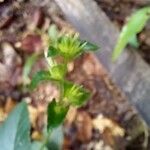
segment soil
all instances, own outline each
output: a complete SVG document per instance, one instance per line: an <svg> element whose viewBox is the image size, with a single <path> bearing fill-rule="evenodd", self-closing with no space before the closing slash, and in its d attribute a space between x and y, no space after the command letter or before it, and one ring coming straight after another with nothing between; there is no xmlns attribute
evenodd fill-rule
<svg viewBox="0 0 150 150"><path fill-rule="evenodd" d="M50 25L54 24L59 28L60 32L75 32L75 30L65 19L61 11L53 0L42 0L44 1L37 0L33 1L29 0L4 0L4 2L0 2L0 19L2 20L0 23L0 98L0 122L4 121L8 114L18 102L25 99L29 106L30 117L32 124L32 130L31 134L32 140L41 140L42 136L42 130L44 126L45 113L47 104L54 97L58 95L56 87L51 84L42 84L31 94L27 89L23 87L23 81L22 77L23 67L28 57L33 53L43 53L44 48L45 46L42 40ZM143 133L148 132L148 129L133 107L129 103L116 86L112 82L105 70L98 61L93 54L86 54L76 61L71 63L69 67L68 79L80 84L82 84L91 91L92 96L88 103L83 107L79 109L72 108L68 114L67 118L64 124L64 132L65 136L63 150L126 150L126 149L137 150L148 149L148 137ZM144 1L138 1L138 3L129 1L122 3L121 0L112 1L106 0L104 1L96 0L108 15L120 28L125 21L126 16L135 9L145 5ZM42 57L39 57L32 70L31 77L36 71L46 67L46 63ZM143 37L140 47L144 47L145 43L147 50L149 47L146 41ZM140 39L143 33L147 40L147 26L139 36Z"/></svg>

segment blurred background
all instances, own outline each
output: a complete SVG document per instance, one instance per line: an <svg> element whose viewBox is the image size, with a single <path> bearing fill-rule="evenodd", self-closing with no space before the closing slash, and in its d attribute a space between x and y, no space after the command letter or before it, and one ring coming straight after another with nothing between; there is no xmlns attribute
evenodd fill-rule
<svg viewBox="0 0 150 150"><path fill-rule="evenodd" d="M41 83L34 92L30 92L26 87L34 73L46 67L46 63L43 54L44 50L48 45L48 30L51 25L55 25L58 29L60 33L78 33L79 31L88 32L86 27L81 27L82 23L80 22L73 23L74 18L70 19L71 15L74 11L64 12L63 5L62 6L63 0L61 2L53 0L0 0L0 124L6 119L8 115L19 102L23 101L27 101L32 126L31 133L31 137L33 141L38 141L42 140L47 103L59 94L56 87L50 83ZM113 82L108 70L98 57L98 58L93 54L85 54L74 62L70 63L69 67L68 78L70 80L83 85L92 92L92 97L84 107L78 109L74 107L70 109L62 129L57 133L57 137L61 137L60 140L63 144L62 149L67 150L150 150L149 128L144 119L138 112L135 106L131 104L127 97L123 93L121 89ZM104 13L109 22L105 22L102 18L101 25L110 27L115 26L119 32L131 14L142 7L149 6L150 4L149 0L88 0L87 3L88 9L82 9L82 7L78 1L65 1L64 2L65 7L75 5L76 8L81 8L80 10L90 12L90 3ZM129 45L128 47L136 49L138 54L144 62L149 65L150 61L150 22L148 22L142 31L137 35L138 47L133 44ZM101 50L97 53L103 53L107 44L106 39L100 39L102 44ZM117 36L111 35L109 32L104 35L113 40ZM84 38L91 39L86 34L83 34ZM94 32L93 34L91 40L96 39Z"/></svg>

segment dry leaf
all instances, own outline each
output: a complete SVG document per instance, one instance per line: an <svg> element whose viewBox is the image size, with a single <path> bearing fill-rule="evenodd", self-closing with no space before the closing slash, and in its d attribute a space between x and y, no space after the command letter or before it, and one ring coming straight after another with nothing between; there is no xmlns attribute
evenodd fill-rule
<svg viewBox="0 0 150 150"><path fill-rule="evenodd" d="M70 108L67 114L66 119L66 124L70 124L68 125L72 124L76 117L77 113L77 109L73 107L70 107Z"/></svg>
<svg viewBox="0 0 150 150"><path fill-rule="evenodd" d="M28 106L29 115L30 121L31 123L33 128L37 127L36 126L36 121L38 117L38 110L32 106Z"/></svg>
<svg viewBox="0 0 150 150"><path fill-rule="evenodd" d="M4 110L7 114L11 112L16 105L17 103L10 97L8 97L6 101L6 103L4 109Z"/></svg>
<svg viewBox="0 0 150 150"><path fill-rule="evenodd" d="M42 141L41 140L43 139L43 135L39 132L37 131L33 131L32 135L31 136L32 140Z"/></svg>
<svg viewBox="0 0 150 150"><path fill-rule="evenodd" d="M105 132L103 131L108 128L108 130L109 128L113 136L119 136L123 137L125 133L125 130L118 125L118 124L111 120L107 118L106 118L102 115L98 115L98 117L93 120L93 125L95 129L98 129L101 133Z"/></svg>
<svg viewBox="0 0 150 150"><path fill-rule="evenodd" d="M80 140L82 142L86 142L90 140L92 136L92 121L91 117L87 114L89 113L83 112L80 111L77 116L76 127L77 125L77 136L78 140Z"/></svg>
<svg viewBox="0 0 150 150"><path fill-rule="evenodd" d="M5 113L3 108L0 108L0 123L4 121L6 117L6 113Z"/></svg>

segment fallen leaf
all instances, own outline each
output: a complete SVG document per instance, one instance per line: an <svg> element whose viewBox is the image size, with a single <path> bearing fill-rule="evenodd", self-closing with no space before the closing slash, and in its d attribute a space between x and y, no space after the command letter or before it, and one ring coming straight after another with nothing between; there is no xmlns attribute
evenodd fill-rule
<svg viewBox="0 0 150 150"><path fill-rule="evenodd" d="M33 132L31 136L32 140L41 141L43 139L43 135L39 132L37 131L33 131Z"/></svg>
<svg viewBox="0 0 150 150"><path fill-rule="evenodd" d="M4 110L1 106L0 108L0 123L4 121L7 115L6 114L4 111Z"/></svg>
<svg viewBox="0 0 150 150"><path fill-rule="evenodd" d="M110 129L111 132L113 136L119 136L123 137L125 133L125 130L118 125L118 124L113 121L109 119L104 117L104 116L100 114L101 115L99 115L94 119L93 120L93 124L94 128L99 130L101 134L102 133L103 133L105 129L108 129L106 128Z"/></svg>
<svg viewBox="0 0 150 150"><path fill-rule="evenodd" d="M21 43L21 47L25 52L30 53L35 52L39 52L42 48L42 41L40 36L38 35L33 34L29 34L27 35L22 39Z"/></svg>
<svg viewBox="0 0 150 150"><path fill-rule="evenodd" d="M67 121L65 121L67 125L68 125L72 124L76 117L77 113L77 109L73 107L70 107L69 111L68 112L65 120Z"/></svg>
<svg viewBox="0 0 150 150"><path fill-rule="evenodd" d="M4 110L7 114L11 112L16 105L17 103L10 97L8 97L6 101L6 103L4 109Z"/></svg>
<svg viewBox="0 0 150 150"><path fill-rule="evenodd" d="M36 128L36 123L38 116L38 110L34 107L30 105L29 104L28 108L30 121L32 125L33 128Z"/></svg>
<svg viewBox="0 0 150 150"><path fill-rule="evenodd" d="M92 120L90 116L88 115L89 114L83 111L80 111L77 116L76 122L77 130L77 139L81 141L82 142L86 142L90 140L92 136Z"/></svg>

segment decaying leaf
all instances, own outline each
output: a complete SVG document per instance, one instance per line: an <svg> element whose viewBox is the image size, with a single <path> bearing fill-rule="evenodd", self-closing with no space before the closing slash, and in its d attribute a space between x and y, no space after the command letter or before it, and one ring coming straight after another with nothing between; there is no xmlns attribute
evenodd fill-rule
<svg viewBox="0 0 150 150"><path fill-rule="evenodd" d="M98 115L97 118L96 117L93 121L93 125L95 129L98 129L101 133L105 132L103 131L108 128L109 130L110 128L110 130L112 134L112 135L116 136L120 136L123 137L125 133L125 130L118 125L118 124L111 120L107 118L106 118L102 115Z"/></svg>
<svg viewBox="0 0 150 150"><path fill-rule="evenodd" d="M0 107L0 123L4 121L6 117L6 113L5 113L3 108Z"/></svg>
<svg viewBox="0 0 150 150"><path fill-rule="evenodd" d="M38 116L38 112L37 108L35 108L32 106L28 106L29 115L30 121L31 123L33 128L37 127L36 126L36 121Z"/></svg>
<svg viewBox="0 0 150 150"><path fill-rule="evenodd" d="M40 36L38 35L33 34L29 34L27 35L22 39L21 43L21 47L25 52L30 53L35 52L39 52L42 48L42 40Z"/></svg>
<svg viewBox="0 0 150 150"><path fill-rule="evenodd" d="M80 140L82 142L86 142L90 140L92 136L92 127L93 129L92 124L92 120L90 116L87 114L89 113L87 113L83 111L84 112L79 112L77 116L77 120L76 118L77 122L76 124L77 126L77 136L78 140Z"/></svg>
<svg viewBox="0 0 150 150"><path fill-rule="evenodd" d="M41 141L43 139L43 135L38 131L33 131L32 135L31 136L32 140Z"/></svg>
<svg viewBox="0 0 150 150"><path fill-rule="evenodd" d="M71 122L72 124L75 119L77 114L77 109L73 107L70 107L70 108L67 114L66 119L66 124L69 124L70 126Z"/></svg>
<svg viewBox="0 0 150 150"><path fill-rule="evenodd" d="M8 97L6 102L4 110L7 114L11 112L16 105L16 102L10 97Z"/></svg>

